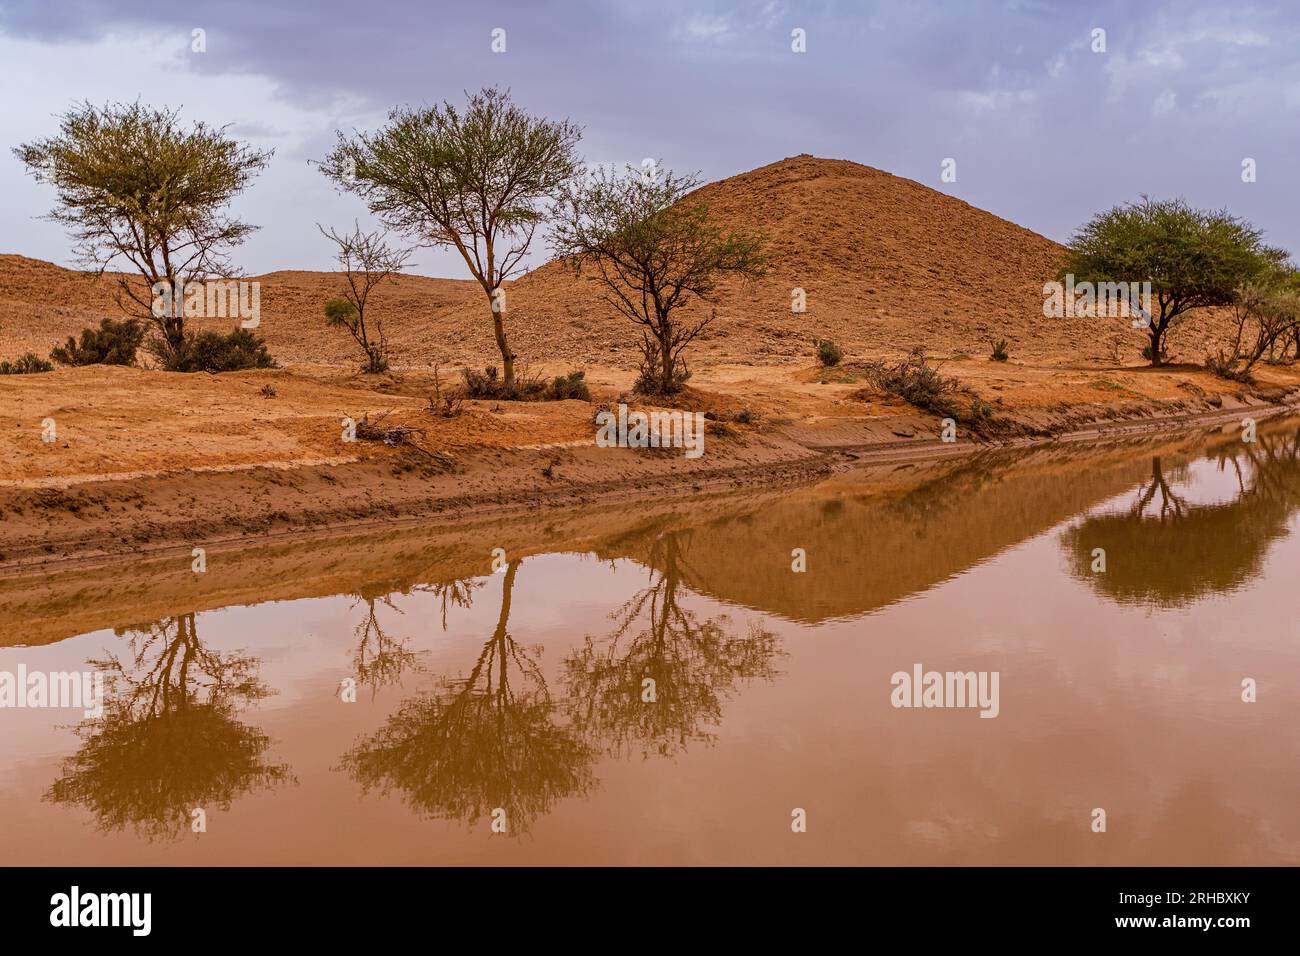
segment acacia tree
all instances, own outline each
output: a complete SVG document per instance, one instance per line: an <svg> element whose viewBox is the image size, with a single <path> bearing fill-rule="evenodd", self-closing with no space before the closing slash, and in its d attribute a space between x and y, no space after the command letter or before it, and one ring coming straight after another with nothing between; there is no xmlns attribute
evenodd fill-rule
<svg viewBox="0 0 1300 956"><path fill-rule="evenodd" d="M1287 259L1284 251L1265 246L1260 229L1226 212L1193 209L1182 199L1154 200L1144 194L1140 202L1117 206L1094 217L1071 237L1060 270L1060 279L1072 273L1077 281L1100 283L1151 282L1154 305L1147 327L1151 365L1163 364L1167 331L1192 308L1230 305L1239 286Z"/></svg>
<svg viewBox="0 0 1300 956"><path fill-rule="evenodd" d="M1245 382L1251 381L1251 370L1267 353L1272 354L1279 341L1284 343L1300 329L1300 295L1294 288L1295 272L1279 270L1262 274L1237 288L1232 304L1234 321L1232 340L1227 350L1220 348L1217 355L1206 357L1206 367L1222 377Z"/></svg>
<svg viewBox="0 0 1300 956"><path fill-rule="evenodd" d="M185 129L176 110L147 107L138 102L130 104L80 105L61 116L59 134L18 146L13 152L38 182L54 185L58 201L48 218L69 228L79 258L102 273L111 265L125 260L149 286L144 292L125 275L119 277L118 305L157 326L168 348L177 350L184 341L184 295L177 294L189 283L231 274L229 252L257 228L228 215L226 207L266 165L273 151L261 152L227 137L224 129L197 122ZM152 294L160 282L171 292L172 308L154 310Z"/></svg>
<svg viewBox="0 0 1300 956"><path fill-rule="evenodd" d="M624 316L642 327L642 388L665 395L679 391L686 373L677 366L684 349L709 325L716 313L695 322L682 322L674 311L694 298L707 302L716 302L718 276L731 273L749 279L763 275L762 235L725 231L711 221L707 205L690 194L700 183L698 177L653 169L648 173L630 167L622 174L603 168L568 184L555 206L551 242L555 255L568 258L576 273L590 266L606 289L605 300Z"/></svg>
<svg viewBox="0 0 1300 956"><path fill-rule="evenodd" d="M390 112L387 125L374 133L338 134L338 142L320 168L340 189L359 195L384 225L426 245L454 247L488 297L496 343L502 358L505 388L512 390L515 384L514 355L507 342L502 282L518 272L543 215L543 204L579 168L575 150L582 131L568 121L555 122L532 116L512 102L509 92L490 87L470 96L463 112L449 103L422 109L397 108Z"/></svg>
<svg viewBox="0 0 1300 956"><path fill-rule="evenodd" d="M386 338L381 321L377 317L372 326L367 327L366 312L369 297L374 288L394 274L406 268L411 250L390 248L381 232L363 232L355 222L353 233L340 234L333 229L327 230L318 224L319 231L338 246L336 257L343 271L346 287L343 298L331 300L323 307L327 322L347 329L366 355L365 372L372 373L384 372L389 367Z"/></svg>

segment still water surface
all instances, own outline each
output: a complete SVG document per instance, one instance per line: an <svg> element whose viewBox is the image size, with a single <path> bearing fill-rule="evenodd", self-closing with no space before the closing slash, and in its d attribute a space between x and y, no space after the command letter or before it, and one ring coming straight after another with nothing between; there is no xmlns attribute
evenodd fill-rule
<svg viewBox="0 0 1300 956"><path fill-rule="evenodd" d="M86 721L77 710L0 709L0 857L10 864L489 864L582 863L647 864L1300 864L1300 539L1300 423L1264 425L1254 446L1232 433L1087 450L1047 449L930 464L866 467L814 487L752 493L731 500L648 503L470 527L392 529L346 540L210 554L206 575L191 574L187 559L0 582L0 671L97 669L108 675L104 717ZM920 664L925 670L998 672L998 717L967 708L894 708L890 676ZM491 548L506 548L505 566L491 572ZM793 549L805 550L807 571L791 571ZM807 832L791 832L794 809L805 811ZM1242 701L1244 679L1256 681L1257 701ZM193 810L206 812L206 832L192 832ZM1094 809L1106 811L1106 832L1093 832ZM339 697L351 677L356 702Z"/></svg>

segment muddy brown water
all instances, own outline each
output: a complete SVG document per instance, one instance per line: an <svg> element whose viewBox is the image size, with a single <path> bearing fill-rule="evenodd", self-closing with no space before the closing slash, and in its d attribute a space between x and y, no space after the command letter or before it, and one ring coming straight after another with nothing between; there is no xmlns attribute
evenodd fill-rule
<svg viewBox="0 0 1300 956"><path fill-rule="evenodd" d="M355 539L209 554L203 575L185 557L0 582L0 674L96 671L105 675L103 716L83 719L81 708L0 708L0 858L11 864L1294 864L1300 861L1300 518L1300 421L1263 423L1254 444L1234 430L1097 448L1053 448L925 464L871 466L817 485L716 501L638 502L572 516L541 516L470 528L412 528ZM997 677L995 706L926 706L923 691L898 687L916 670ZM961 681L942 683L930 700L953 704Z"/></svg>

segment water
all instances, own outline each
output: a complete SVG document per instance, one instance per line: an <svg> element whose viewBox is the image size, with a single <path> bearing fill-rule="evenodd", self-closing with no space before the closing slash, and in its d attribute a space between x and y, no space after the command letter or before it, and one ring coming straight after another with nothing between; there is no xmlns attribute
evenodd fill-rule
<svg viewBox="0 0 1300 956"><path fill-rule="evenodd" d="M920 465L866 467L815 487L746 493L728 500L652 500L507 521L370 530L350 538L209 553L207 573L191 573L189 554L109 569L0 580L0 671L101 669L109 679L103 718L81 721L81 710L0 709L0 853L8 863L143 864L750 864L1294 864L1300 861L1300 628L1295 608L1300 557L1300 424L1262 425L1258 444L1244 444L1236 432L1092 449L1055 448ZM997 718L971 708L894 708L892 674L923 669L999 674ZM807 571L792 572L793 549L804 549ZM356 680L356 702L340 699L345 679ZM492 548L505 549L505 566L492 572ZM1257 700L1242 701L1245 679L1255 681ZM791 830L798 809L807 832Z"/></svg>

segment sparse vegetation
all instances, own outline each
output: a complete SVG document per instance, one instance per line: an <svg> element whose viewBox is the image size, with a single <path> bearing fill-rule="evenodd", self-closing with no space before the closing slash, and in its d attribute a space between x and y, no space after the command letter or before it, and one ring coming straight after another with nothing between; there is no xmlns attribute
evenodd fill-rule
<svg viewBox="0 0 1300 956"><path fill-rule="evenodd" d="M692 374L684 357L679 357L675 364L671 377L666 381L662 369L662 353L653 347L650 341L647 337L641 345L641 357L639 365L639 373L633 384L633 392L647 396L668 396L676 394L682 390Z"/></svg>
<svg viewBox="0 0 1300 956"><path fill-rule="evenodd" d="M180 348L172 348L166 339L150 341L150 348L164 370L176 372L202 372L215 373L277 367L263 340L248 330L239 328L225 334L209 330L198 332L186 332Z"/></svg>
<svg viewBox="0 0 1300 956"><path fill-rule="evenodd" d="M355 436L358 441L378 442L390 446L404 446L409 447L437 462L440 466L449 467L455 463L451 457L443 453L424 448L415 439L423 440L427 433L425 429L397 424L391 424L386 421L390 412L381 413L372 420L367 411L355 424Z"/></svg>
<svg viewBox="0 0 1300 956"><path fill-rule="evenodd" d="M688 373L677 370L684 349L716 319L716 311L696 322L682 321L675 312L692 299L715 302L720 275L756 278L764 273L761 235L721 230L711 219L707 205L689 194L701 184L697 176L656 169L649 173L629 167L621 174L603 169L566 186L561 200L555 204L551 247L557 256L567 257L577 275L591 267L605 289L605 302L642 328L642 362L636 390L645 395L671 395L680 390Z"/></svg>
<svg viewBox="0 0 1300 956"><path fill-rule="evenodd" d="M11 362L7 360L0 361L0 375L17 375L50 372L54 370L53 364L30 352Z"/></svg>
<svg viewBox="0 0 1300 956"><path fill-rule="evenodd" d="M827 339L814 340L814 346L818 359L822 366L829 368L838 365L844 357L841 349L834 341Z"/></svg>
<svg viewBox="0 0 1300 956"><path fill-rule="evenodd" d="M463 111L445 101L441 106L393 109L387 125L375 134L356 134L352 139L339 132L337 144L320 168L341 189L358 195L388 228L411 237L413 242L455 247L486 294L504 370L501 386L509 393L516 392L515 359L506 338L503 282L518 272L543 215L541 206L579 169L575 152L581 133L576 125L533 117L512 102L509 92L490 88L471 95Z"/></svg>
<svg viewBox="0 0 1300 956"><path fill-rule="evenodd" d="M1254 384L1252 369L1266 354L1274 354L1278 343L1283 342L1284 350L1300 329L1300 281L1295 271L1281 270L1244 284L1237 290L1233 301L1234 325L1233 339L1228 346L1205 358L1205 367L1219 377L1248 384Z"/></svg>
<svg viewBox="0 0 1300 956"><path fill-rule="evenodd" d="M329 300L323 309L328 325L345 328L361 348L365 356L363 371L374 375L389 369L388 346L381 319L377 318L368 326L366 312L371 292L382 282L407 267L411 250L390 248L380 232L364 232L355 223L353 232L344 234L318 226L321 233L338 247L336 258L342 268L346 288L343 297Z"/></svg>
<svg viewBox="0 0 1300 956"><path fill-rule="evenodd" d="M574 399L584 401L591 401L591 395L583 370L576 370L565 375L557 376L548 383L536 376L530 375L526 368L520 367L513 386L507 386L494 365L481 370L467 368L462 371L467 397L478 400L555 401Z"/></svg>
<svg viewBox="0 0 1300 956"><path fill-rule="evenodd" d="M1195 210L1180 199L1160 201L1143 196L1141 202L1118 206L1097 215L1073 235L1059 271L1061 281L1071 273L1077 282L1106 283L1151 282L1154 303L1148 328L1149 342L1142 355L1155 367L1167 361L1166 334L1192 308L1231 305L1239 286L1277 267L1288 258L1286 252L1264 245L1261 230L1224 211Z"/></svg>
<svg viewBox="0 0 1300 956"><path fill-rule="evenodd" d="M229 216L226 208L267 164L271 155L227 138L225 131L196 121L188 130L180 123L178 111L151 108L139 104L80 105L61 116L59 135L19 146L13 152L38 182L54 185L58 202L48 218L69 228L81 260L101 270L120 260L129 264L146 280L144 289L124 274L119 280L118 301L124 310L155 326L172 352L184 350L184 296L173 295L173 309L154 311L151 290L161 282L174 291L213 276L232 276L228 253L257 228Z"/></svg>
<svg viewBox="0 0 1300 956"><path fill-rule="evenodd" d="M103 318L98 329L86 328L80 334L80 339L68 337L65 346L53 348L50 356L53 361L65 366L80 366L102 364L129 366L135 364L137 352L145 337L146 329L142 322L133 318L120 321Z"/></svg>
<svg viewBox="0 0 1300 956"><path fill-rule="evenodd" d="M429 396L429 408L430 412L441 417L448 418L457 417L463 413L465 400L463 396L448 389L444 391L439 368L435 364L434 371L433 393Z"/></svg>
<svg viewBox="0 0 1300 956"><path fill-rule="evenodd" d="M994 343L993 343L990 357L991 361L1004 362L1009 361L1008 341L1004 338Z"/></svg>
<svg viewBox="0 0 1300 956"><path fill-rule="evenodd" d="M556 401L572 399L584 401L591 401L591 394L585 379L585 372L581 370L575 370L563 376L556 376L551 383L547 391L547 399Z"/></svg>
<svg viewBox="0 0 1300 956"><path fill-rule="evenodd" d="M914 348L903 361L892 365L881 362L866 363L865 368L868 381L878 389L897 395L916 407L967 425L978 434L984 434L996 423L993 414L993 407L954 377L944 376L939 367L929 365L924 348Z"/></svg>
<svg viewBox="0 0 1300 956"><path fill-rule="evenodd" d="M528 401L540 399L547 390L547 385L538 378L529 375L525 370L521 369L512 384L507 385L500 375L497 367L491 366L480 371L472 368L467 368L462 371L467 397L478 400L495 400Z"/></svg>

